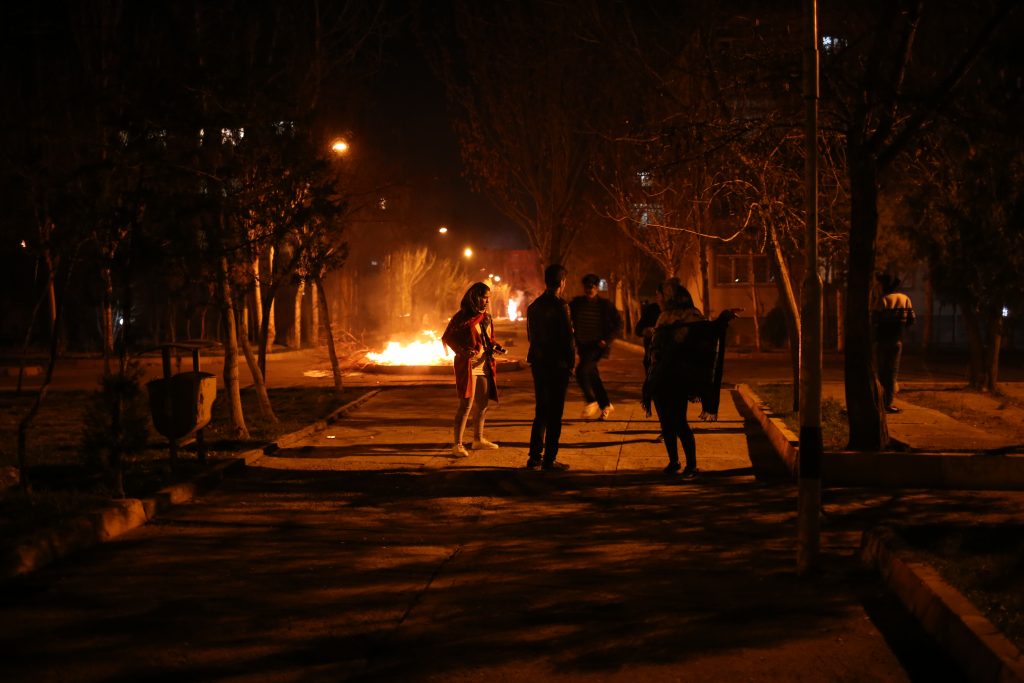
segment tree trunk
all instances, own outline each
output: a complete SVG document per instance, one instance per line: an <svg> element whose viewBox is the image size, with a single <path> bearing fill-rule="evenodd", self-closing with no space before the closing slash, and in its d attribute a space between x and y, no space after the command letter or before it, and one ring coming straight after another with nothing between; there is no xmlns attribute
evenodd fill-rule
<svg viewBox="0 0 1024 683"><path fill-rule="evenodd" d="M712 303L710 299L710 285L708 255L708 246L706 238L699 237L697 242L699 253L700 275L700 280L702 292L701 296L704 306L703 311L706 316L711 317Z"/></svg>
<svg viewBox="0 0 1024 683"><path fill-rule="evenodd" d="M254 285L253 290L253 329L259 334L262 329L262 288L260 280L260 259L258 255L252 262L252 272Z"/></svg>
<svg viewBox="0 0 1024 683"><path fill-rule="evenodd" d="M748 259L748 280L750 284L752 307L753 308L751 318L753 322L754 346L756 352L760 353L762 350L760 330L759 313L760 308L759 304L758 289L754 265L754 254L751 252Z"/></svg>
<svg viewBox="0 0 1024 683"><path fill-rule="evenodd" d="M980 390L985 388L987 383L986 370L988 356L981 322L978 312L971 302L964 300L961 305L967 338L969 352L968 383L971 388Z"/></svg>
<svg viewBox="0 0 1024 683"><path fill-rule="evenodd" d="M100 270L103 287L103 292L101 305L102 325L102 353L104 373L110 375L114 344L113 302L114 298L112 273L110 267L105 267Z"/></svg>
<svg viewBox="0 0 1024 683"><path fill-rule="evenodd" d="M877 163L863 148L863 143L848 134L848 150L850 186L851 220L849 239L849 260L845 323L845 353L844 358L845 396L849 422L850 441L849 448L853 450L876 451L887 448L889 440L881 390L873 350L873 333L870 316L870 296L875 267L875 247L878 223L877 204Z"/></svg>
<svg viewBox="0 0 1024 683"><path fill-rule="evenodd" d="M315 348L319 346L320 319L319 298L319 287L313 285L309 291L311 303L310 344Z"/></svg>
<svg viewBox="0 0 1024 683"><path fill-rule="evenodd" d="M326 294L321 277L315 277L314 284L319 293L319 301L321 308L326 344L331 365L336 390L339 396L343 396L343 379L335 347L330 310Z"/></svg>
<svg viewBox="0 0 1024 683"><path fill-rule="evenodd" d="M990 311L988 325L988 340L989 344L988 351L986 390L994 394L999 393L998 387L999 363L1003 326L1003 321L1001 310L997 309Z"/></svg>
<svg viewBox="0 0 1024 683"><path fill-rule="evenodd" d="M793 381L793 412L799 412L799 379L800 341L801 333L799 308L793 288L789 269L777 238L775 227L771 224L768 228L771 247L771 262L775 277L779 301L782 309L787 331L789 349L791 357L791 366Z"/></svg>
<svg viewBox="0 0 1024 683"><path fill-rule="evenodd" d="M264 305L264 314L263 329L266 332L263 334L265 349L272 349L276 339L276 324L274 310L274 301L277 289L276 284L273 280L275 276L275 251L273 247L269 247L269 276L271 279L270 286L271 290ZM260 356L260 367L265 376L266 371L265 366L265 356Z"/></svg>
<svg viewBox="0 0 1024 683"><path fill-rule="evenodd" d="M221 257L218 275L224 330L224 370L223 379L229 402L233 437L239 439L250 439L245 422L240 393L240 383L238 367L238 345L235 316L231 290L228 278L228 262L226 257Z"/></svg>
<svg viewBox="0 0 1024 683"><path fill-rule="evenodd" d="M263 376L259 369L258 363L249 341L249 334L244 313L238 319L239 329L238 338L245 358L252 377L253 384L256 391L258 406L261 418L272 424L278 423L278 419L274 413Z"/></svg>
<svg viewBox="0 0 1024 683"><path fill-rule="evenodd" d="M295 296L292 337L292 347L297 349L302 348L302 308L306 285L305 277L299 280Z"/></svg>
<svg viewBox="0 0 1024 683"><path fill-rule="evenodd" d="M922 343L922 349L926 355L930 348L933 335L933 323L934 289L930 273L925 283L925 302L923 320Z"/></svg>
<svg viewBox="0 0 1024 683"><path fill-rule="evenodd" d="M52 311L55 316L51 323L51 335L49 347L49 356L45 375L32 406L19 422L17 436L17 458L19 474L19 486L26 491L31 491L31 482L28 476L27 449L27 433L49 391L59 353L59 338L57 333L62 301L56 297L56 289L55 284L56 274L51 271L50 276L50 286L46 295L51 299ZM66 289L66 281L62 287L62 291Z"/></svg>
<svg viewBox="0 0 1024 683"><path fill-rule="evenodd" d="M835 290L836 328L836 351L841 353L844 349L844 332L845 328L844 321L844 311L842 291L841 287L837 286Z"/></svg>

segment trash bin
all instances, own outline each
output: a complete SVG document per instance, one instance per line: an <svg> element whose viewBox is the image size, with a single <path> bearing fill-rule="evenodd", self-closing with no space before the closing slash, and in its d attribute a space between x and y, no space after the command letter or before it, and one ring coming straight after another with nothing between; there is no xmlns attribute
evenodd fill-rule
<svg viewBox="0 0 1024 683"><path fill-rule="evenodd" d="M154 425L158 433L171 440L179 440L206 426L212 418L212 408L216 395L216 377L209 372L180 372L168 378L156 379L147 383L151 412Z"/></svg>

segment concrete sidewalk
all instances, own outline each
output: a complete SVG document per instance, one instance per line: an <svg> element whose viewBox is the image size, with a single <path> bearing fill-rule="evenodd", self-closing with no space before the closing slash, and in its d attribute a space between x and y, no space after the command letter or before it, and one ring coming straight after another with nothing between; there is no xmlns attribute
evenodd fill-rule
<svg viewBox="0 0 1024 683"><path fill-rule="evenodd" d="M523 470L532 405L523 381L508 379L486 434L504 446L457 460L447 454L454 393L451 386L384 390L343 421L259 460L239 477L109 544L0 588L5 614L0 633L9 653L0 663L3 681L162 679L256 681L425 680L463 681L526 680L904 681L944 660L934 647L921 657L886 640L902 628L872 611L880 597L875 582L851 560L860 534L836 529L825 541L824 574L804 581L794 576L795 492L789 485L770 486L758 481L748 455L748 433L727 396L720 421L700 428L697 437L702 476L689 482L659 473L666 459L653 421L637 413L626 386L614 387L621 405L611 422L567 421L562 459L574 468L565 474Z"/></svg>
<svg viewBox="0 0 1024 683"><path fill-rule="evenodd" d="M891 494L852 489L828 491L820 576L796 578L796 492L756 425L744 421L727 392L717 423L696 423L700 476L691 482L660 474L666 458L655 420L641 414L633 360L606 373L618 409L607 423L578 420L578 391L571 388L560 459L574 468L565 474L523 470L533 406L528 371L501 377L501 402L489 412L487 436L503 446L459 459L450 456L451 426L456 400L453 386L395 387L378 393L345 419L261 458L218 488L91 552L0 587L5 614L0 633L11 654L0 662L0 679L5 681L182 679L267 681L408 680L573 680L858 681L955 680L956 667L884 593L855 560L863 530L894 518L908 523L1019 520L1021 495L974 492Z"/></svg>

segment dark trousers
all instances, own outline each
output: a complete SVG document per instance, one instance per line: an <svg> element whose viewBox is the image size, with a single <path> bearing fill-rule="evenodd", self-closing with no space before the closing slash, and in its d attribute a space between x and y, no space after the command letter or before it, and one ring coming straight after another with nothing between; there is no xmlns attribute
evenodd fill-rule
<svg viewBox="0 0 1024 683"><path fill-rule="evenodd" d="M876 344L876 359L879 379L882 386L885 407L892 406L897 387L897 379L901 357L902 341L884 342Z"/></svg>
<svg viewBox="0 0 1024 683"><path fill-rule="evenodd" d="M664 443L670 463L675 463L679 461L677 439L682 443L687 467L696 467L696 451L695 436L687 420L687 414L688 402L684 393L677 391L669 391L654 397L654 403L658 416L664 438Z"/></svg>
<svg viewBox="0 0 1024 683"><path fill-rule="evenodd" d="M601 359L603 351L596 342L578 345L579 361L576 371L577 381L587 403L597 402L602 410L610 404L609 399L598 370L598 363Z"/></svg>
<svg viewBox="0 0 1024 683"><path fill-rule="evenodd" d="M557 456L562 425L562 419L570 374L567 369L533 364L531 368L535 394L535 414L532 427L529 450L529 459L534 460L540 459L543 452L543 462L553 463Z"/></svg>

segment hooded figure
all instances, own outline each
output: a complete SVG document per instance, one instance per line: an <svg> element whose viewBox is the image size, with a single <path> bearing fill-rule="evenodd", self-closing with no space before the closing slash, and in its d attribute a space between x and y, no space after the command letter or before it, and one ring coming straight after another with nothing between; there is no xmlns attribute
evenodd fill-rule
<svg viewBox="0 0 1024 683"><path fill-rule="evenodd" d="M473 444L474 449L499 447L483 437L484 416L489 399L497 401L495 354L505 351L493 339L493 322L486 310L489 304L490 290L486 284L477 281L468 289L462 299L459 311L453 315L442 336L442 342L455 353L453 366L459 403L455 421L454 441L452 452L457 456L469 455L462 442L470 406L473 406L475 436Z"/></svg>
<svg viewBox="0 0 1024 683"><path fill-rule="evenodd" d="M724 310L715 321L708 321L695 305L689 291L674 277L662 285L665 308L657 320L651 346L652 355L648 374L644 384L642 404L649 416L652 402L657 412L669 462L663 471L668 475L680 471L677 440L682 443L686 464L682 471L684 477L691 477L697 474L695 437L687 419L688 402L701 402L702 408L701 419L711 421L717 420L724 359L726 325L737 316L733 309Z"/></svg>

